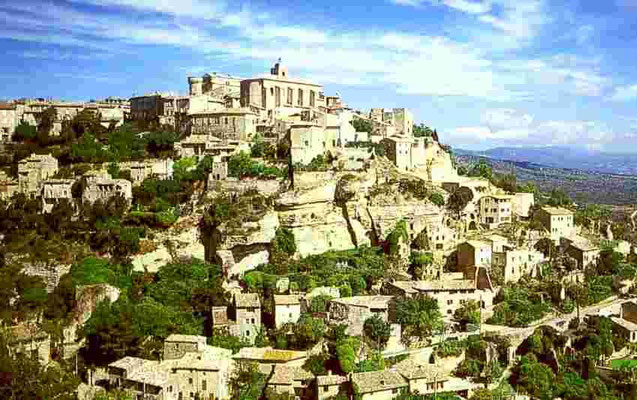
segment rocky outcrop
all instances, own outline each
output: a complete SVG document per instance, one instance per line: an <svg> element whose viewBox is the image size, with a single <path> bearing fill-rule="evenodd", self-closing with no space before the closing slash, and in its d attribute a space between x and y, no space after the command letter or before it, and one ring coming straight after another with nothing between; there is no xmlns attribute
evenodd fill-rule
<svg viewBox="0 0 637 400"><path fill-rule="evenodd" d="M257 214L249 212L241 222L223 221L202 237L206 246L207 260L217 262L223 265L228 274L240 275L269 260L269 249L279 227L292 231L299 256L318 254L331 250L347 250L366 245L376 245L383 241L400 220L406 219L410 242L423 232L430 236L432 245L457 239L452 227L445 225L444 211L428 200L428 193L441 190L411 174L400 172L386 160L380 159L367 162L367 169L355 173L342 171L294 172L294 187L286 191L278 191L270 197L271 206ZM249 208L246 201L234 199L237 204ZM254 192L245 192L244 196L255 196Z"/></svg>

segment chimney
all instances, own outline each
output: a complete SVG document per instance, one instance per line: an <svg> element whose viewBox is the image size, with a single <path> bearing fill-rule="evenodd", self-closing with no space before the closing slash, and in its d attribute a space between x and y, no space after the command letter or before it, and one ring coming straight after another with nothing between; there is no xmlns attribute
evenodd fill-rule
<svg viewBox="0 0 637 400"><path fill-rule="evenodd" d="M327 375L330 376L332 375L332 371L330 370L326 371L328 372Z"/></svg>

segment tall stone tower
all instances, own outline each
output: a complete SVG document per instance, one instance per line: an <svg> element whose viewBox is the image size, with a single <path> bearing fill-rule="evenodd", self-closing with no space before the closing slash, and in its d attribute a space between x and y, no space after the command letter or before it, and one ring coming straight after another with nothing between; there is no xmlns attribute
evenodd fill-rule
<svg viewBox="0 0 637 400"><path fill-rule="evenodd" d="M278 77L276 78L283 79L287 79L289 75L288 72L288 68L284 65L282 64L281 59L280 57L277 62L278 63L275 63L273 68L271 68L271 75L274 75Z"/></svg>
<svg viewBox="0 0 637 400"><path fill-rule="evenodd" d="M201 95L203 91L203 78L199 77L188 77L189 88L189 92L191 96L194 96Z"/></svg>

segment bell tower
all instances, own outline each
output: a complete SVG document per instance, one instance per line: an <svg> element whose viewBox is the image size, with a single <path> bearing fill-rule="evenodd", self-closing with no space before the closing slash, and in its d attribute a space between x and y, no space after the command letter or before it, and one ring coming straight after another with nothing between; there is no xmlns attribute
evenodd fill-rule
<svg viewBox="0 0 637 400"><path fill-rule="evenodd" d="M280 79L287 79L288 77L288 68L284 65L282 64L281 59L280 57L276 63L275 63L273 68L271 68L271 75L273 75Z"/></svg>

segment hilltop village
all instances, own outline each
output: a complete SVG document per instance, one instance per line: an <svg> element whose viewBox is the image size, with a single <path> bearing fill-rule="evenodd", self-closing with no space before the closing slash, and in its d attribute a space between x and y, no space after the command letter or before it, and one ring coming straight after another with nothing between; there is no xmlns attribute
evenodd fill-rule
<svg viewBox="0 0 637 400"><path fill-rule="evenodd" d="M637 399L637 334L635 226L614 223L604 206L575 204L559 190L541 194L534 185L516 185L515 176L494 174L487 162L459 166L442 133L418 123L407 108L373 108L366 113L348 106L339 95L327 96L320 84L295 78L279 59L266 76L245 79L219 73L187 78L189 95L157 94L76 104L42 99L23 99L0 104L0 246L0 393L2 398L159 399L355 399L359 400L490 399Z"/></svg>

